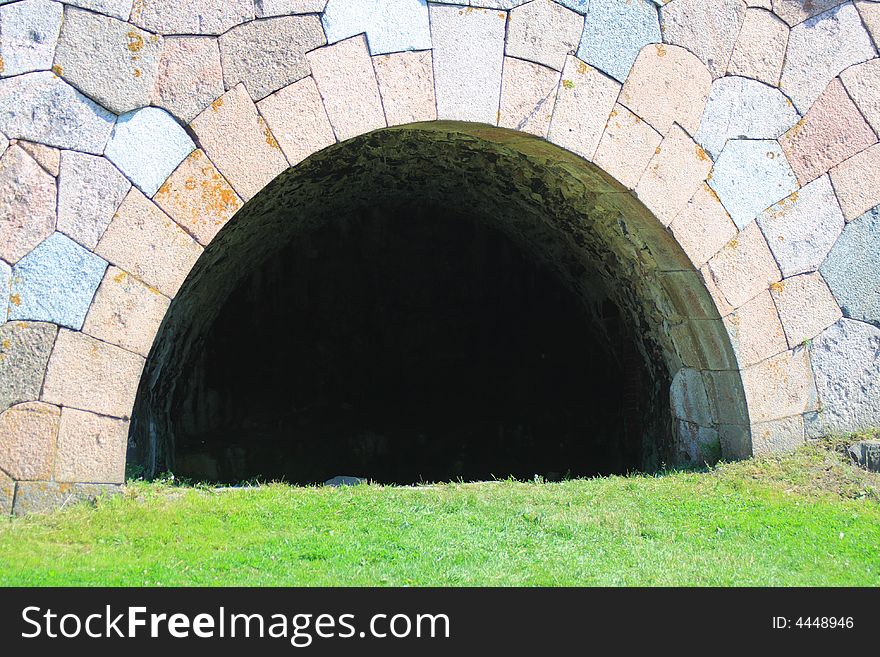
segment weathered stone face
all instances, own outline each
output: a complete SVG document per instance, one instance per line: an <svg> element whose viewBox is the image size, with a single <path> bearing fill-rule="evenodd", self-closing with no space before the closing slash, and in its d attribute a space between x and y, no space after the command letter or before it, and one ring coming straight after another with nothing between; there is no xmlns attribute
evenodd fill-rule
<svg viewBox="0 0 880 657"><path fill-rule="evenodd" d="M36 161L20 147L12 146L0 159L0 215L3 219L0 225L0 258L10 263L15 263L29 252L53 232L55 225L56 187L54 179L40 167Z"/></svg>
<svg viewBox="0 0 880 657"><path fill-rule="evenodd" d="M63 8L61 4L47 0L26 0L0 7L0 60L2 64L0 76L12 76L34 71L47 70L51 67L56 44L62 20Z"/></svg>
<svg viewBox="0 0 880 657"><path fill-rule="evenodd" d="M833 432L872 428L880 411L880 362L876 355L880 349L880 329L867 323L842 318L814 340L811 347L812 365L816 373L816 383L819 394L823 401L819 421L823 431Z"/></svg>
<svg viewBox="0 0 880 657"><path fill-rule="evenodd" d="M569 57L563 70L561 84L557 91L556 102L549 129L548 140L585 158L591 158L598 146L608 116L613 109L615 101L620 91L620 85L596 70L573 57Z"/></svg>
<svg viewBox="0 0 880 657"><path fill-rule="evenodd" d="M649 44L662 42L658 12L654 2L647 0L637 0L633 2L621 3L614 0L595 0L589 3L584 29L577 52L579 58L621 82L625 80L641 49Z"/></svg>
<svg viewBox="0 0 880 657"><path fill-rule="evenodd" d="M778 264L784 277L815 271L825 259L844 227L844 218L836 199L830 180L826 175L803 187L794 194L767 209L758 217L757 221Z"/></svg>
<svg viewBox="0 0 880 657"><path fill-rule="evenodd" d="M15 404L38 399L48 361L57 332L57 327L50 324L31 322L9 322L0 326L0 413Z"/></svg>
<svg viewBox="0 0 880 657"><path fill-rule="evenodd" d="M217 39L206 37L170 37L165 40L165 44L159 64L153 95L153 103L167 111L182 121L189 122L224 92L223 72Z"/></svg>
<svg viewBox="0 0 880 657"><path fill-rule="evenodd" d="M54 461L60 411L58 407L38 402L28 402L13 406L0 414L0 468L17 480L45 480L51 477Z"/></svg>
<svg viewBox="0 0 880 657"><path fill-rule="evenodd" d="M111 484L75 483L60 483L49 481L21 481L16 484L15 504L13 510L14 515L26 515L34 513L40 513L59 508L71 503L86 501L92 501L103 496L112 495L121 493L120 486Z"/></svg>
<svg viewBox="0 0 880 657"><path fill-rule="evenodd" d="M880 227L880 205L852 222L846 227L821 267L821 271L846 317L871 323L880 328L880 261L869 245L873 244Z"/></svg>
<svg viewBox="0 0 880 657"><path fill-rule="evenodd" d="M67 81L99 104L117 114L121 114L149 104L158 69L163 43L160 36L137 28L125 22L76 8L67 8L55 60L56 71Z"/></svg>
<svg viewBox="0 0 880 657"><path fill-rule="evenodd" d="M143 358L119 348L96 340L81 333L62 329L58 336L46 372L46 378L41 397L45 401L62 406L78 408L113 417L123 418L128 416L138 381L144 362Z"/></svg>
<svg viewBox="0 0 880 657"><path fill-rule="evenodd" d="M186 133L169 114L157 108L147 107L119 117L105 151L106 157L112 162L146 195L152 197L185 157L195 149L195 145Z"/></svg>
<svg viewBox="0 0 880 657"><path fill-rule="evenodd" d="M11 293L15 298L9 313L10 320L27 320L51 322L57 325L75 329L80 328L107 264L104 260L90 252L61 233L54 233L14 266Z"/></svg>
<svg viewBox="0 0 880 657"><path fill-rule="evenodd" d="M71 151L62 151L58 184L58 230L89 249L94 249L116 211L131 187L131 183L106 159Z"/></svg>

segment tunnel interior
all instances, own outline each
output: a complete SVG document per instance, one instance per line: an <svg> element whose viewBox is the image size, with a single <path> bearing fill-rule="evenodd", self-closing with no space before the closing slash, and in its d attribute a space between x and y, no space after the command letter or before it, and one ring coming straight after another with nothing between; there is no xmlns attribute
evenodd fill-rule
<svg viewBox="0 0 880 657"><path fill-rule="evenodd" d="M640 381L641 370L622 367L625 349L634 350L624 334L616 307L609 302L595 320L548 269L525 255L510 239L478 219L436 207L397 204L373 207L333 220L301 239L294 240L255 271L233 292L206 336L205 346L186 367L194 381L174 404L180 434L176 462L177 474L193 479L232 482L256 478L278 479L302 484L319 483L340 474L387 483L542 476L550 479L615 472L641 467L636 408L626 407L627 392Z"/></svg>
<svg viewBox="0 0 880 657"><path fill-rule="evenodd" d="M147 362L133 413L128 462L150 477L170 470L183 479L216 483L277 480L312 485L342 474L386 484L541 477L551 479L654 470L681 457L676 421L670 409L669 386L678 358L668 321L685 322L664 290L662 271L682 266L681 254L661 252L642 216L626 217L633 207L613 181L573 160L545 150L547 143L503 130L486 137L451 125L380 131L325 150L285 173L244 206L206 250L170 307Z"/></svg>

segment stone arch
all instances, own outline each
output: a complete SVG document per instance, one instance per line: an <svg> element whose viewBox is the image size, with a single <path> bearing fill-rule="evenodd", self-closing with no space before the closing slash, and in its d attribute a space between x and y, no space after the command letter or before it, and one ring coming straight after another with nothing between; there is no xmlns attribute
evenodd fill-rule
<svg viewBox="0 0 880 657"><path fill-rule="evenodd" d="M478 124L439 121L378 130L327 148L278 176L240 210L209 245L173 301L148 360L137 405L131 445L137 461L151 474L173 468L173 436L170 406L173 393L189 379L191 352L201 347L204 334L241 280L286 244L359 207L371 207L391 199L415 199L451 210L462 209L483 218L549 267L590 308L599 313L606 297L624 312L654 385L649 387L665 401L650 400L642 412L649 419L650 449L657 462L714 461L722 455L734 459L749 454L747 409L733 349L721 318L697 271L669 231L617 181L568 151L528 134ZM667 416L670 382L675 412ZM664 434L669 444L659 449Z"/></svg>
<svg viewBox="0 0 880 657"><path fill-rule="evenodd" d="M0 91L0 178L3 218L0 282L11 281L3 344L0 452L3 508L26 511L121 482L134 394L153 338L169 305L204 248L234 212L279 174L324 147L391 125L437 120L478 122L522 131L557 145L604 171L622 187L615 198L648 210L689 259L687 285L671 287L670 298L690 294L713 300L703 319L724 327L736 361L717 368L694 359L672 385L687 407L697 386L717 409L709 428L718 432L723 407L740 435L727 439L732 457L788 448L822 432L850 430L878 423L877 268L859 258L860 237L876 235L878 124L876 3L774 3L773 12L730 0L627 3L625 10L596 0L471 1L469 8L446 2L384 0L366 12L343 0L291 3L148 0L107 2L98 10L40 0L4 5ZM741 385L747 408L723 394ZM706 345L692 344L692 356L707 353Z"/></svg>

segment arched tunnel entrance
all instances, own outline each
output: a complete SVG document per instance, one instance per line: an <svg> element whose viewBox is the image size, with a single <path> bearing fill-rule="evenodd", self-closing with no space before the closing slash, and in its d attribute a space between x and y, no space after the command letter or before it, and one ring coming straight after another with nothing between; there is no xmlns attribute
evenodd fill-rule
<svg viewBox="0 0 880 657"><path fill-rule="evenodd" d="M686 368L702 377L732 359L726 335L696 272L664 228L618 184L582 160L546 142L519 133L469 124L433 123L382 130L330 147L281 175L241 209L206 250L172 304L148 358L133 416L128 459L151 475L168 470L190 479L226 483L258 478L310 485L343 474L389 483L543 476L548 479L657 469L661 464L718 458L722 450L714 417L683 417L669 398L675 373Z"/></svg>

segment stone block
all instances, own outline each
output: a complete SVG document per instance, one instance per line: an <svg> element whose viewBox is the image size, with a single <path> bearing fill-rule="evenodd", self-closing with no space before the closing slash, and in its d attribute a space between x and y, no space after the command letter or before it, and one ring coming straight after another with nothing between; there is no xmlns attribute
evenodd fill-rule
<svg viewBox="0 0 880 657"><path fill-rule="evenodd" d="M737 366L736 358L730 346L727 334L722 322L718 320L683 319L678 323L670 325L669 332L682 363L687 366L700 369L704 368L721 370L733 368Z"/></svg>
<svg viewBox="0 0 880 657"><path fill-rule="evenodd" d="M732 140L727 143L714 165L709 183L718 196L738 228L742 229L751 223L762 211L793 193L798 187L797 180L778 142L770 140Z"/></svg>
<svg viewBox="0 0 880 657"><path fill-rule="evenodd" d="M0 413L15 404L31 401L39 398L45 372L58 329L55 325L30 322L8 322L0 326Z"/></svg>
<svg viewBox="0 0 880 657"><path fill-rule="evenodd" d="M662 42L658 13L655 4L648 0L633 0L629 2L621 2L617 0L591 0L588 10L582 36L577 53L579 58L621 82L625 80L639 53L645 45Z"/></svg>
<svg viewBox="0 0 880 657"><path fill-rule="evenodd" d="M15 515L20 516L36 513L43 513L60 509L79 503L93 503L100 498L121 493L121 487L116 484L104 484L64 483L40 481L36 482L18 482L16 490L15 504L13 511Z"/></svg>
<svg viewBox="0 0 880 657"><path fill-rule="evenodd" d="M313 78L309 76L278 91L259 102L257 107L290 164L294 166L312 154L335 143L336 139L318 90Z"/></svg>
<svg viewBox="0 0 880 657"><path fill-rule="evenodd" d="M761 9L750 8L746 12L741 29L728 66L728 74L751 78L772 86L778 86L781 75L789 33L789 27L772 13Z"/></svg>
<svg viewBox="0 0 880 657"><path fill-rule="evenodd" d="M541 65L522 60L506 57L504 67L499 118L499 125L543 137L547 137L561 75L556 71Z"/></svg>
<svg viewBox="0 0 880 657"><path fill-rule="evenodd" d="M785 352L745 369L742 373L743 384L746 394L751 420L756 424L800 415L818 408L815 383L813 377L808 350L803 348Z"/></svg>
<svg viewBox="0 0 880 657"><path fill-rule="evenodd" d="M44 0L25 0L0 7L0 77L7 77L35 71L47 70L51 68L62 21L63 7L61 3Z"/></svg>
<svg viewBox="0 0 880 657"><path fill-rule="evenodd" d="M718 433L715 428L702 426L691 422L679 421L677 425L678 433L678 449L680 457L686 462L696 465L714 464L721 458L721 445Z"/></svg>
<svg viewBox="0 0 880 657"><path fill-rule="evenodd" d="M0 415L0 468L16 480L32 480L49 479L52 475L60 412L59 407L39 402L27 402L10 407Z"/></svg>
<svg viewBox="0 0 880 657"><path fill-rule="evenodd" d="M719 319L719 313L705 287L701 276L698 271L690 270L661 272L657 275L661 286L665 291L673 307L680 317L695 319Z"/></svg>
<svg viewBox="0 0 880 657"><path fill-rule="evenodd" d="M718 286L707 261L700 269L700 272L707 290L712 298L719 312L722 317L727 315L734 311L735 307L729 302L724 294ZM724 246L726 247L731 243L730 242ZM731 242L737 241L734 238Z"/></svg>
<svg viewBox="0 0 880 657"><path fill-rule="evenodd" d="M152 95L152 104L164 109L187 124L224 92L223 72L217 39L209 37L170 37L165 40L165 44L159 64L156 80Z"/></svg>
<svg viewBox="0 0 880 657"><path fill-rule="evenodd" d="M153 107L146 107L119 117L104 155L112 162L147 196L153 196L162 184L186 156L195 149L195 145L183 128L166 111Z"/></svg>
<svg viewBox="0 0 880 657"><path fill-rule="evenodd" d="M369 44L370 52L374 55L413 50L426 50L431 48L431 32L429 21L428 7L426 0L329 0L322 17L322 22L329 43L335 43L365 33Z"/></svg>
<svg viewBox="0 0 880 657"><path fill-rule="evenodd" d="M234 26L251 20L255 17L254 0L187 0L183 3L178 0L136 0L132 8L130 19L132 23L146 29L162 34L207 35L217 35L225 33Z"/></svg>
<svg viewBox="0 0 880 657"><path fill-rule="evenodd" d="M734 308L738 308L774 283L781 279L781 274L761 232L756 224L752 223L744 229L720 251L707 262L706 271L725 299Z"/></svg>
<svg viewBox="0 0 880 657"><path fill-rule="evenodd" d="M796 415L791 417L753 424L751 429L753 450L755 457L767 454L779 454L793 451L805 443L805 437L804 420L802 415Z"/></svg>
<svg viewBox="0 0 880 657"><path fill-rule="evenodd" d="M509 15L505 51L508 56L542 65L559 71L563 69L568 55L576 51L584 29L584 17L550 0L534 0L512 10Z"/></svg>
<svg viewBox="0 0 880 657"><path fill-rule="evenodd" d="M438 118L445 119L497 124L502 75L507 13L481 9L463 10L458 6L430 4L429 8L434 55L434 75L437 100Z"/></svg>
<svg viewBox="0 0 880 657"><path fill-rule="evenodd" d="M877 356L880 351L880 329L867 323L842 318L812 341L811 360L821 405L819 417L820 424L825 433L846 433L880 426L880 360Z"/></svg>
<svg viewBox="0 0 880 657"><path fill-rule="evenodd" d="M73 7L67 7L56 52L53 70L93 100L116 114L121 114L149 105L156 77L163 44L160 36L139 29L126 22Z"/></svg>
<svg viewBox="0 0 880 657"><path fill-rule="evenodd" d="M746 425L726 424L722 424L717 426L721 446L723 460L730 461L739 460L748 458L753 455L751 435L750 427Z"/></svg>
<svg viewBox="0 0 880 657"><path fill-rule="evenodd" d="M662 136L649 125L622 105L617 104L611 112L593 159L594 163L629 189L634 189L662 140Z"/></svg>
<svg viewBox="0 0 880 657"><path fill-rule="evenodd" d="M805 113L826 87L840 72L852 65L866 61L875 56L875 49L853 4L847 3L813 17L793 27L790 33L780 87L790 98L801 113Z"/></svg>
<svg viewBox="0 0 880 657"><path fill-rule="evenodd" d="M747 367L787 350L788 344L777 310L769 291L764 291L744 304L734 312L723 319L732 345L737 355L740 367Z"/></svg>
<svg viewBox="0 0 880 657"><path fill-rule="evenodd" d="M238 85L218 99L193 120L191 126L198 138L201 147L243 200L247 201L289 166L276 140L242 85ZM229 135L235 135L236 139L229 139Z"/></svg>
<svg viewBox="0 0 880 657"><path fill-rule="evenodd" d="M803 185L819 177L844 160L877 142L875 134L849 96L839 79L834 79L812 106L803 119L781 138L780 142L799 182Z"/></svg>
<svg viewBox="0 0 880 657"><path fill-rule="evenodd" d="M437 115L433 73L433 60L431 51L414 51L374 56L372 60L388 125L392 126L418 122L436 120Z"/></svg>
<svg viewBox="0 0 880 657"><path fill-rule="evenodd" d="M665 135L676 122L692 135L696 132L710 91L712 76L700 60L683 48L658 44L645 46L639 54L621 91L620 102L651 125L655 130Z"/></svg>
<svg viewBox="0 0 880 657"><path fill-rule="evenodd" d="M0 160L0 218L0 257L8 263L15 263L34 248L53 232L56 220L56 182L36 161L21 148L15 145L7 149Z"/></svg>
<svg viewBox="0 0 880 657"><path fill-rule="evenodd" d="M876 58L851 67L841 73L840 78L847 92L852 99L875 133L880 134L880 58Z"/></svg>
<svg viewBox="0 0 880 657"><path fill-rule="evenodd" d="M203 250L201 246L179 226L139 192L133 189L122 203L113 220L94 251L111 263L157 288L168 297L173 298Z"/></svg>
<svg viewBox="0 0 880 657"><path fill-rule="evenodd" d="M106 272L83 325L83 332L98 339L136 353L144 357L148 355L160 325L169 307L170 300L155 289L145 284L126 272L111 266Z"/></svg>
<svg viewBox="0 0 880 657"><path fill-rule="evenodd" d="M55 481L62 482L123 483L125 474L125 462L129 425L129 421L110 418L70 408L63 408L59 425L57 455L55 461Z"/></svg>
<svg viewBox="0 0 880 657"><path fill-rule="evenodd" d="M569 57L562 73L548 135L550 141L589 160L593 158L620 91L620 84L575 57Z"/></svg>
<svg viewBox="0 0 880 657"><path fill-rule="evenodd" d="M102 154L117 117L81 94L53 73L48 71L22 75L0 81L0 130L8 138L24 139L60 148L65 148L98 155Z"/></svg>
<svg viewBox="0 0 880 657"><path fill-rule="evenodd" d="M14 266L11 290L12 303L9 314L10 320L29 320L49 322L74 329L80 329L93 297L107 266L106 262L66 236L55 232Z"/></svg>
<svg viewBox="0 0 880 657"><path fill-rule="evenodd" d="M788 99L777 89L756 81L741 77L728 76L717 80L713 83L695 139L714 159L718 157L728 140L733 139L776 139L797 123L799 115Z"/></svg>
<svg viewBox="0 0 880 657"><path fill-rule="evenodd" d="M724 76L745 16L746 8L745 4L739 0L677 0L663 6L660 11L664 40L669 43L686 48L699 57L715 78Z"/></svg>
<svg viewBox="0 0 880 657"><path fill-rule="evenodd" d="M719 424L730 426L737 426L744 428L743 423L748 421L748 409L740 371L736 370L708 370L702 372L712 415Z"/></svg>
<svg viewBox="0 0 880 657"><path fill-rule="evenodd" d="M729 242L737 234L737 229L717 195L705 182L678 214L669 226L676 240L691 260L695 267L699 268Z"/></svg>
<svg viewBox="0 0 880 657"><path fill-rule="evenodd" d="M635 190L636 195L654 214L664 226L668 226L694 195L706 179L712 166L712 162L703 149L696 144L678 125L672 127L650 161Z"/></svg>
<svg viewBox="0 0 880 657"><path fill-rule="evenodd" d="M223 65L224 84L228 90L242 82L252 98L256 101L289 84L309 75L310 71L306 53L325 44L326 40L319 18L315 15L282 17L249 22L232 29L218 38Z"/></svg>
<svg viewBox="0 0 880 657"><path fill-rule="evenodd" d="M670 402L674 416L681 420L686 420L697 424L706 425L712 424L714 420L711 411L707 394L700 371L689 368L683 368L678 371L674 377L670 389Z"/></svg>
<svg viewBox="0 0 880 657"><path fill-rule="evenodd" d="M844 219L828 176L822 176L766 210L758 217L757 221L780 268L784 277L817 270L844 228Z"/></svg>
<svg viewBox="0 0 880 657"><path fill-rule="evenodd" d="M862 440L853 444L848 447L847 452L854 463L872 472L876 472L880 473L880 440Z"/></svg>
<svg viewBox="0 0 880 657"><path fill-rule="evenodd" d="M880 327L880 260L877 256L875 247L880 230L880 205L847 225L821 267L821 272L846 317L871 323Z"/></svg>
<svg viewBox="0 0 880 657"><path fill-rule="evenodd" d="M306 55L314 73L314 77L330 122L339 141L387 126L376 77L364 37L356 37L311 52Z"/></svg>
<svg viewBox="0 0 880 657"><path fill-rule="evenodd" d="M206 246L242 205L242 201L202 150L194 150L177 168L160 188L152 200L201 244Z"/></svg>
<svg viewBox="0 0 880 657"><path fill-rule="evenodd" d="M73 151L62 151L58 184L58 208L57 229L89 249L94 249L132 185L127 178L106 159Z"/></svg>
<svg viewBox="0 0 880 657"><path fill-rule="evenodd" d="M789 346L793 348L812 339L837 321L843 314L820 273L814 272L785 279L771 286L770 291L782 322Z"/></svg>
<svg viewBox="0 0 880 657"><path fill-rule="evenodd" d="M143 357L120 348L97 340L82 333L60 329L49 362L41 399L46 402L123 419L130 417L142 370L145 362Z"/></svg>
<svg viewBox="0 0 880 657"><path fill-rule="evenodd" d="M832 182L846 220L849 221L863 214L880 203L880 178L877 174L880 169L880 143L875 145L851 157L832 169L830 173Z"/></svg>

